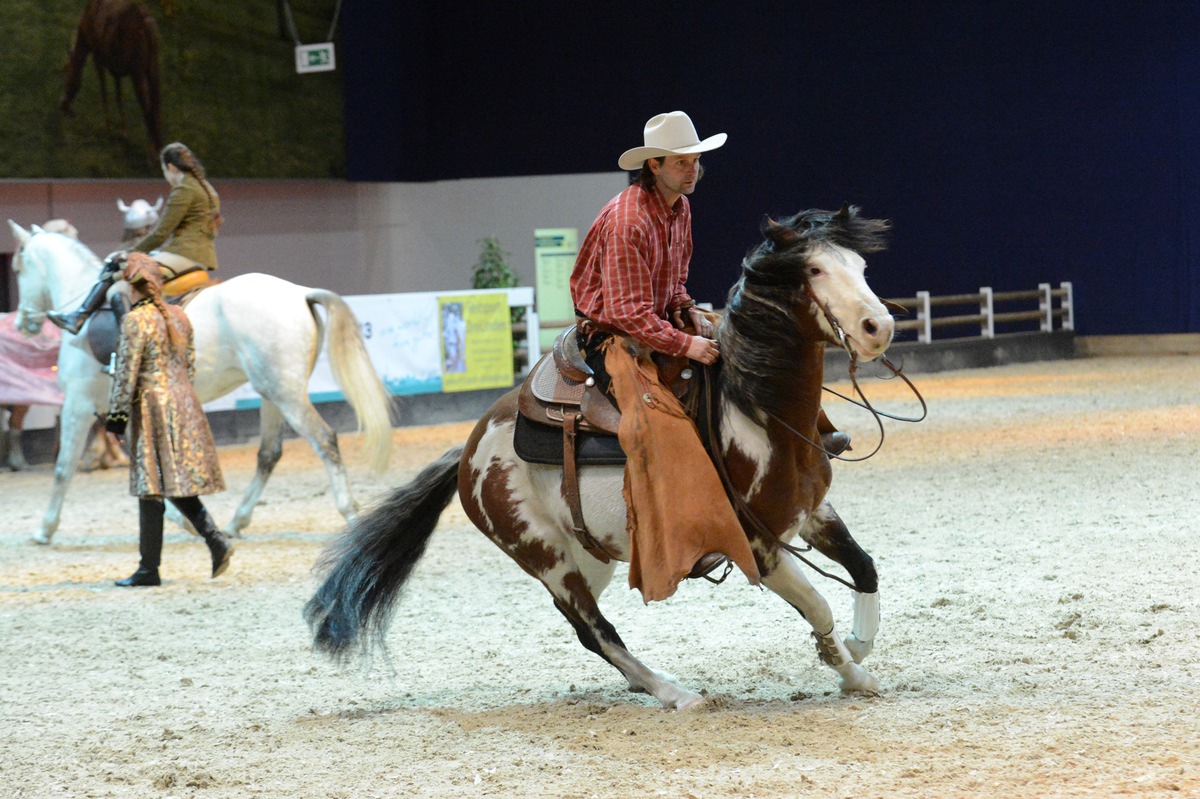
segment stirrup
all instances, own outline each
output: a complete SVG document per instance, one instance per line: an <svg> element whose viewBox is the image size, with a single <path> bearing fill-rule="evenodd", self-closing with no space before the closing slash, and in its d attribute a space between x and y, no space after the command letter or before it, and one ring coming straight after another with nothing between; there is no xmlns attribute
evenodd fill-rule
<svg viewBox="0 0 1200 799"><path fill-rule="evenodd" d="M717 552L704 555L695 565L686 578L691 579L703 578L717 584L723 582L728 576L732 569L732 562L725 556ZM723 564L725 565L725 571L718 579L708 576Z"/></svg>

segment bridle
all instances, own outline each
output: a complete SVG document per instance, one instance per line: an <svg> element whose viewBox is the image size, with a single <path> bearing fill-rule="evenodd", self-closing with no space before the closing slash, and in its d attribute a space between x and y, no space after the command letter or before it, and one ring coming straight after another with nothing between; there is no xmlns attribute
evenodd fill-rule
<svg viewBox="0 0 1200 799"><path fill-rule="evenodd" d="M22 243L17 249L14 255L14 263L20 258L21 270L15 270L19 273L27 269L36 268L41 287L39 292L33 297L27 296L25 292L21 292L21 298L17 310L21 324L20 329L30 337L39 334L51 310L59 310L54 304L50 289L50 282L46 268L41 258L28 258L26 244ZM39 309L30 304L35 298L46 308ZM80 296L68 299L64 305L68 305L82 297Z"/></svg>
<svg viewBox="0 0 1200 799"><path fill-rule="evenodd" d="M879 439L874 449L863 457L849 458L829 453L820 442L814 442L775 414L764 410L764 414L795 436L819 450L831 458L847 462L862 462L872 457L882 448L886 434L882 419L887 418L897 421L915 423L925 419L928 411L926 402L920 392L902 370L885 357L881 357L878 362L892 373L892 378L899 377L909 387L921 405L922 411L919 417L903 417L876 409L864 394L857 380L858 356L839 322L828 306L817 297L810 285L806 283L805 289L811 301L820 309L841 347L847 352L849 359L849 378L858 400L840 393L826 386L822 386L823 390L871 413L879 431ZM895 304L888 304L890 308L896 308Z"/></svg>
<svg viewBox="0 0 1200 799"><path fill-rule="evenodd" d="M25 252L25 245L21 244L14 255L14 262L20 258L21 268L18 272L31 268L31 264L36 264L41 280L41 288L36 296L39 300L43 300L47 310L39 310L31 305L32 298L28 297L25 292L21 292L21 299L17 308L21 331L30 336L37 335L42 329L52 302L45 270L39 260L27 258Z"/></svg>
<svg viewBox="0 0 1200 799"><path fill-rule="evenodd" d="M849 356L849 377L858 400L823 386L823 390L869 411L875 420L880 433L879 441L869 454L858 458L846 458L828 452L820 442L810 439L773 413L766 411L762 412L795 436L831 458L849 462L860 462L874 456L882 447L885 434L882 418L914 423L924 420L927 415L927 405L919 391L903 371L884 356L878 362L906 383L921 404L922 412L919 417L902 417L876 409L861 390L857 380L857 355L838 320L825 303L820 300L806 282L805 288L809 297L822 312L837 340ZM857 591L857 586L844 578L826 571L806 557L804 553L811 552L812 545L797 546L783 541L766 526L737 490L729 476L724 457L719 452L716 439L715 406L712 396L712 367L704 366L703 371L707 404L706 420L708 427L705 434L711 442L714 463L722 482L739 518L767 540L774 539L780 548L788 552L823 576ZM705 575L705 579L718 584L724 581L732 571L732 564L727 560L723 574L716 578ZM894 310L894 304L887 305Z"/></svg>

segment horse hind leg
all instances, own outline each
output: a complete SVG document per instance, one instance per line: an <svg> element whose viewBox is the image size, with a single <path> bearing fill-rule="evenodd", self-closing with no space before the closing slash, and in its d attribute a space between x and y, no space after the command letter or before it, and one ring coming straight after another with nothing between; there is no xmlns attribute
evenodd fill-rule
<svg viewBox="0 0 1200 799"><path fill-rule="evenodd" d="M696 707L703 702L703 696L682 687L667 675L649 668L631 654L612 625L600 612L595 595L578 569L571 569L560 579L548 579L544 576L540 579L554 597L554 605L570 622L583 646L598 655L622 673L633 691L647 692L660 702L664 709L684 710Z"/></svg>
<svg viewBox="0 0 1200 799"><path fill-rule="evenodd" d="M243 498L225 531L231 537L240 538L242 530L249 525L253 510L261 498L271 474L282 454L284 427L284 418L279 409L274 403L264 399L260 408L260 442L255 475L243 496Z"/></svg>
<svg viewBox="0 0 1200 799"><path fill-rule="evenodd" d="M844 523L827 501L819 508L812 518L812 523L801 531L802 538L817 550L846 569L855 586L851 591L854 607L854 615L851 630L844 641L855 662L860 663L871 653L875 636L879 628L879 606L878 577L872 557L863 550L853 538Z"/></svg>
<svg viewBox="0 0 1200 799"><path fill-rule="evenodd" d="M324 464L337 508L349 525L353 525L359 516L359 505L352 495L338 444L337 436L333 429L325 422L304 393L290 403L279 403L279 410L292 428L306 440Z"/></svg>

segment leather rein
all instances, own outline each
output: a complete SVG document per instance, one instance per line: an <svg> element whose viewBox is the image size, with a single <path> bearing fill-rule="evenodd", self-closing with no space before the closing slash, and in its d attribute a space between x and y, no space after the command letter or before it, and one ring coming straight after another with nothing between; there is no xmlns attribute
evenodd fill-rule
<svg viewBox="0 0 1200 799"><path fill-rule="evenodd" d="M915 423L925 419L928 411L926 402L920 392L902 370L885 357L879 359L880 363L908 386L921 404L922 411L920 417L904 417L877 410L868 399L857 382L857 355L835 316L813 293L810 286L805 286L810 298L822 310L836 337L849 356L849 375L857 400L823 386L823 390L869 411L872 415L880 432L879 442L869 454L858 458L846 458L827 452L821 443L812 440L772 413L764 411L766 415L795 436L832 458L849 462L864 461L875 455L882 447L885 435L882 417L899 421ZM812 552L812 545L798 546L785 542L766 526L733 485L724 458L720 453L717 433L716 404L712 395L714 368L706 365L702 369L705 397L705 438L709 442L712 459L729 498L742 522L752 528L767 540L774 539L779 547L793 555L821 575L857 591L856 586L844 578L826 571L807 558L804 553ZM727 560L724 572L719 578L704 577L711 582L722 583L732 571L732 564Z"/></svg>

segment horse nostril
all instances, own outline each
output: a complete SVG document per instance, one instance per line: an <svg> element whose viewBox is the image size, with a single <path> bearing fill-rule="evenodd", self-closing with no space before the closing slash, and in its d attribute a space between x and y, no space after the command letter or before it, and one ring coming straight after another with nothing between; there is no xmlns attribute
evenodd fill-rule
<svg viewBox="0 0 1200 799"><path fill-rule="evenodd" d="M865 333L869 336L874 337L878 335L879 330L879 326L873 319L868 318L863 320L862 327Z"/></svg>

